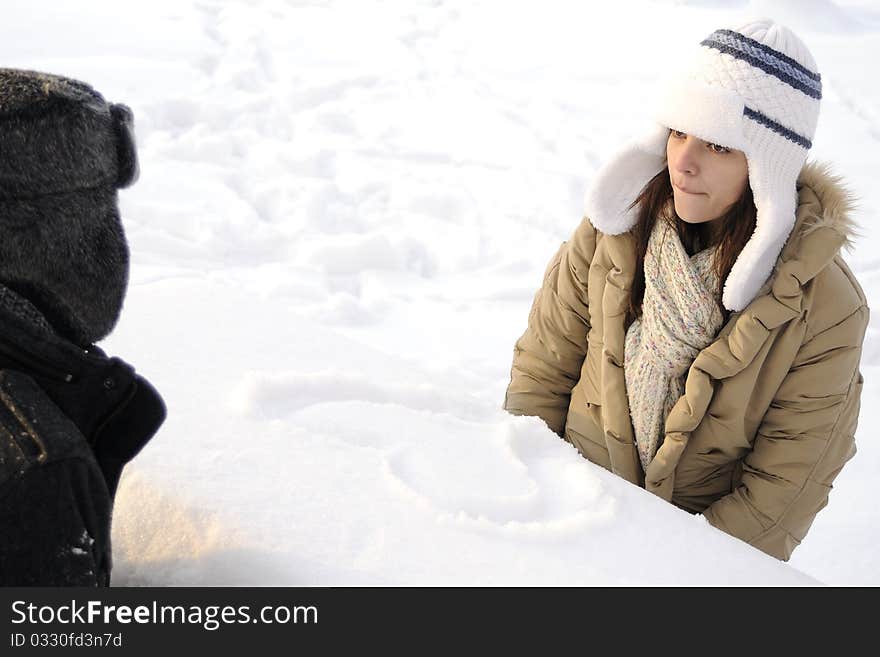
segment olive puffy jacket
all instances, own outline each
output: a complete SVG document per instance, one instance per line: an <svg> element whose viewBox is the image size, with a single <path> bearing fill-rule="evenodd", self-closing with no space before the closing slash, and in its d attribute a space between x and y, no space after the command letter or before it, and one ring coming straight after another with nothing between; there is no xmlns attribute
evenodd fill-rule
<svg viewBox="0 0 880 657"><path fill-rule="evenodd" d="M514 414L538 416L589 460L690 512L703 514L710 524L779 559L786 561L804 538L818 511L827 504L834 478L856 451L855 438L863 380L858 366L870 313L863 290L838 252L854 235L851 197L824 165L808 163L799 176L796 224L775 265L774 273L747 307L731 315L712 343L698 354L686 375L685 392L666 417L664 441L644 472L635 445L624 380L624 323L636 258L632 232L611 236L596 230L586 217L552 258L529 314L527 330L517 341L503 408Z"/></svg>

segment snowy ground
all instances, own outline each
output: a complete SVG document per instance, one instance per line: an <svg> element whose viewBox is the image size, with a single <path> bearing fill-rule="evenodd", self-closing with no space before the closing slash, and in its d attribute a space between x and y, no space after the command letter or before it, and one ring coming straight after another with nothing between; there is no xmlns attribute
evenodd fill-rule
<svg viewBox="0 0 880 657"><path fill-rule="evenodd" d="M858 217L865 236L848 259L872 303L880 289L880 260L875 253L876 151L880 143L880 91L871 62L880 54L880 11L869 2L615 2L307 2L203 0L139 3L6 1L0 35L1 65L52 71L83 79L135 111L143 177L120 197L134 257L131 288L122 322L104 347L134 363L164 394L171 413L162 431L124 473L114 523L116 585L302 584L880 584L880 524L873 477L880 466L878 399L880 395L880 315L872 319L862 361L865 384L857 456L839 476L830 502L789 564L782 564L586 461L535 418L512 417L500 410L513 351L547 260L580 220L584 187L609 150L626 138L663 63L714 29L766 14L793 26L809 43L823 74L824 99L812 157L833 162L863 202Z"/></svg>

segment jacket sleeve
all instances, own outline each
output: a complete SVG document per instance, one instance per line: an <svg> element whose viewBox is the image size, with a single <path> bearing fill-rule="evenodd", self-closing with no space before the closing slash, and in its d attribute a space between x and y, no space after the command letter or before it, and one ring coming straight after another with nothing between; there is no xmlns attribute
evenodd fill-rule
<svg viewBox="0 0 880 657"><path fill-rule="evenodd" d="M844 465L856 453L855 438L863 379L859 368L862 342L869 318L869 308L864 304L842 321L820 332L801 345L795 360L759 426L752 450L743 460L742 480L737 489L713 503L703 512L710 524L783 561L787 561L807 533L816 515L827 504L833 481Z"/></svg>
<svg viewBox="0 0 880 657"><path fill-rule="evenodd" d="M509 385L506 391L503 408L515 415L540 416L556 434L563 435L571 391L578 379L587 348L586 337L590 327L587 287L589 270L596 246L596 230L585 216L570 239L562 244L546 268L541 288L536 293L528 318L527 328L515 344Z"/></svg>

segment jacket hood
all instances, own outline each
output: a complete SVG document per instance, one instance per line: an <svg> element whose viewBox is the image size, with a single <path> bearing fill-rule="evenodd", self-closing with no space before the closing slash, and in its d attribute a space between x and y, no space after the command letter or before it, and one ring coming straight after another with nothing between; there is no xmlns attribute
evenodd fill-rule
<svg viewBox="0 0 880 657"><path fill-rule="evenodd" d="M795 313L800 312L802 286L811 280L837 256L842 248L852 249L856 238L860 236L852 215L856 205L856 198L843 184L840 176L834 175L828 163L808 162L802 170L797 181L798 199L795 224L789 237L776 261L771 275L758 291L749 308L768 294Z"/></svg>
<svg viewBox="0 0 880 657"><path fill-rule="evenodd" d="M843 248L850 252L854 247L855 239L862 236L853 217L857 205L856 198L844 185L841 177L833 174L829 163L809 162L803 168L798 179L798 200L797 219L792 234L781 255L793 258L796 251L801 259L815 260L818 267L812 274L811 278ZM821 243L814 237L806 239L816 231L822 231L819 236L828 242L826 249L819 249Z"/></svg>

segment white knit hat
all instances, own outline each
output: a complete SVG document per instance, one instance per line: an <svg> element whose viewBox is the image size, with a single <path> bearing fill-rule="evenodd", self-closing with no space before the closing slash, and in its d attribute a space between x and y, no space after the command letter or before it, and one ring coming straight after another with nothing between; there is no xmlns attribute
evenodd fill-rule
<svg viewBox="0 0 880 657"><path fill-rule="evenodd" d="M804 44L790 29L764 18L744 25L734 30L718 29L701 42L689 69L664 78L651 123L644 135L630 142L599 169L586 195L586 213L593 225L606 234L619 234L630 230L637 220L638 207L627 209L651 178L666 167L666 142L671 128L723 146L743 151L748 162L748 175L757 211L756 228L731 270L724 287L722 301L726 309L737 312L748 305L771 274L776 261L794 225L797 202L796 181L806 159L818 122L821 81L814 59Z"/></svg>

